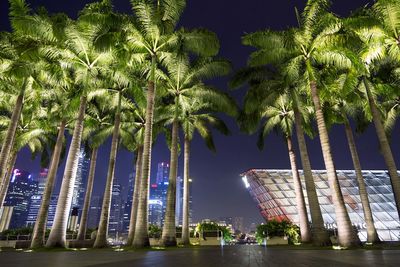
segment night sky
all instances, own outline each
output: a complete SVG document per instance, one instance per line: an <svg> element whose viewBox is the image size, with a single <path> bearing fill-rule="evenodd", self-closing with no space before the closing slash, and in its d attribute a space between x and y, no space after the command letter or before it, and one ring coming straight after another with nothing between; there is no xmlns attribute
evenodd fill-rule
<svg viewBox="0 0 400 267"><path fill-rule="evenodd" d="M290 168L286 146L281 137L273 134L266 138L264 151L260 152L256 146L256 136L247 136L239 132L234 120L227 118L227 122L232 132L232 136L226 137L215 132L216 154L209 152L200 137L196 136L192 144L191 173L193 180L194 220L224 216L244 216L247 223L262 221L255 204L242 183L239 174L251 168ZM220 39L221 45L220 56L229 59L233 64L235 69L245 66L251 48L242 46L240 39L243 34L266 28L278 30L296 25L294 6L302 10L306 1L302 0L291 1L287 0L274 1L260 0L233 1L228 0L192 0L187 2L187 7L180 24L189 28L204 27L216 32ZM379 150L378 142L372 124L365 133L357 137L357 142L362 165L364 169L385 169L385 164ZM334 126L330 133L332 147L337 169L352 169L352 163L345 137L344 129L340 126ZM51 12L64 12L74 19L78 11L87 3L94 1L80 0L27 0L32 7L44 6ZM94 194L100 194L104 186L110 146L109 141L101 148L96 171L96 185ZM116 178L126 187L128 175L133 169L133 155L123 150L117 155ZM333 0L332 11L344 17L351 11L370 2L366 0ZM169 160L169 153L163 138L160 138L153 148L152 169L151 179L155 178L157 162ZM313 169L323 169L324 166L318 138L308 142ZM38 161L31 161L29 154L26 150L18 156L16 167L37 173L39 169ZM392 137L392 149L398 166L400 169L400 127L398 122ZM0 0L0 30L9 30L8 13L8 0ZM113 0L116 10L127 13L131 10L129 0ZM222 90L229 90L227 84L229 78L222 78L210 82ZM231 93L240 104L245 88ZM181 155L179 173L183 174L183 161ZM62 177L63 165L58 177Z"/></svg>

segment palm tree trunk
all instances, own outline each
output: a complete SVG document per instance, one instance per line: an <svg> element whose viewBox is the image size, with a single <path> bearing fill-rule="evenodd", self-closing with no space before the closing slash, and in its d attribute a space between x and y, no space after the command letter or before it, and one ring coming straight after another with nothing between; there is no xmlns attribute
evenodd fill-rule
<svg viewBox="0 0 400 267"><path fill-rule="evenodd" d="M287 143L289 156L292 172L294 188L296 196L296 201L299 219L301 238L302 243L307 243L311 241L311 236L306 207L302 186L300 178L296 161L296 156L293 148L292 141L290 135L287 138Z"/></svg>
<svg viewBox="0 0 400 267"><path fill-rule="evenodd" d="M172 136L171 149L170 168L168 188L167 195L167 204L166 208L165 219L163 227L161 243L164 246L177 246L176 237L175 211L176 205L176 186L178 158L178 132L179 124L177 120L175 119L172 125Z"/></svg>
<svg viewBox="0 0 400 267"><path fill-rule="evenodd" d="M348 142L350 151L358 184L360 197L363 209L364 216L367 228L367 243L379 243L380 241L376 230L374 224L373 216L371 210L365 183L362 173L362 170L354 138L352 129L349 122L347 117L344 117L345 123L344 122L346 135Z"/></svg>
<svg viewBox="0 0 400 267"><path fill-rule="evenodd" d="M363 77L363 81L367 94L367 96L372 115L375 128L379 141L381 150L391 179L391 183L392 187L398 215L400 218L400 178L397 171L397 167L389 144L382 122L381 115L378 109L367 80L366 77Z"/></svg>
<svg viewBox="0 0 400 267"><path fill-rule="evenodd" d="M111 147L108 169L106 185L103 197L103 201L101 215L98 229L95 242L93 248L102 248L107 247L107 240L109 220L110 206L112 199L113 182L114 178L115 164L117 154L118 146L118 142L120 123L120 107L118 107L118 111L116 112ZM120 100L121 102L121 95Z"/></svg>
<svg viewBox="0 0 400 267"><path fill-rule="evenodd" d="M182 244L185 245L190 245L190 241L189 220L189 203L190 199L189 184L189 180L190 174L189 170L190 158L190 142L189 138L185 135L184 146L184 178L183 199L183 209L182 230Z"/></svg>
<svg viewBox="0 0 400 267"><path fill-rule="evenodd" d="M303 129L303 125L300 112L297 105L297 99L295 99L296 103L294 106L295 123L297 139L299 145L300 157L302 164L307 194L307 195L312 223L312 240L314 245L321 246L329 245L331 244L328 233L325 227L316 190L316 187L313 176L307 147Z"/></svg>
<svg viewBox="0 0 400 267"><path fill-rule="evenodd" d="M317 85L315 81L311 80L310 83L311 94L315 109L317 123L321 146L328 179L332 196L332 200L335 210L336 219L338 234L338 240L340 246L347 247L360 246L360 241L352 226L345 204L338 179L333 159L327 130L317 89Z"/></svg>
<svg viewBox="0 0 400 267"><path fill-rule="evenodd" d="M3 186L1 187L0 194L0 203L1 203L0 207L2 207L6 197L8 189L12 174L13 168L15 164L17 157L17 152L13 150L9 159L9 164L8 162L7 170L5 174Z"/></svg>
<svg viewBox="0 0 400 267"><path fill-rule="evenodd" d="M48 173L44 192L43 192L41 204L38 212L36 222L33 231L32 235L32 239L30 247L33 248L43 247L45 239L45 235L48 213L48 211L55 182L61 153L63 145L64 136L66 121L62 120L59 127L58 134L52 157Z"/></svg>
<svg viewBox="0 0 400 267"><path fill-rule="evenodd" d="M80 105L78 114L68 154L62 182L55 215L52 228L45 247L66 247L66 236L67 224L71 206L73 189L76 177L81 141L85 111L87 100L86 96L82 96L80 100Z"/></svg>
<svg viewBox="0 0 400 267"><path fill-rule="evenodd" d="M21 114L23 106L25 90L27 86L28 81L25 79L21 90L16 100L11 118L10 123L7 129L6 135L2 144L0 154L0 189L4 186L7 178L5 177L7 170L7 164L9 161L9 156L13 147L14 143L15 135L18 124ZM4 202L0 202L0 209L2 206Z"/></svg>
<svg viewBox="0 0 400 267"><path fill-rule="evenodd" d="M96 163L97 159L98 148L97 147L92 149L92 151L90 161L90 166L88 178L86 191L84 203L82 211L81 218L79 226L79 230L77 238L77 240L85 240L86 233L87 227L87 220L90 206L90 202L92 193L95 174Z"/></svg>
<svg viewBox="0 0 400 267"><path fill-rule="evenodd" d="M154 54L152 57L152 71L150 80L148 84L147 100L146 113L146 118L144 140L143 152L142 175L140 184L140 188L137 217L138 219L136 224L134 237L133 246L137 248L149 247L150 245L148 233L148 206L149 184L150 175L151 157L152 134L153 122L154 105L156 90L155 81L155 77L156 57Z"/></svg>
<svg viewBox="0 0 400 267"><path fill-rule="evenodd" d="M141 145L137 150L137 154L135 170L136 170L135 177L135 181L133 194L132 201L131 213L130 220L128 238L127 244L128 246L132 245L135 233L136 224L137 220L137 214L139 197L140 189L140 182L142 175L141 176L141 171L143 152L143 148Z"/></svg>

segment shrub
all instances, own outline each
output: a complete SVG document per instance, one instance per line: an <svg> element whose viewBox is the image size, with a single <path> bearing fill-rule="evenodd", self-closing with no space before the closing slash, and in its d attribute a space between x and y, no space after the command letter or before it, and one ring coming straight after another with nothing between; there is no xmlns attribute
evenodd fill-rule
<svg viewBox="0 0 400 267"><path fill-rule="evenodd" d="M300 232L299 227L291 222L286 220L280 221L275 220L271 220L264 224L263 224L257 226L256 235L257 242L260 244L262 243L264 238L268 237L272 237L276 236L281 237L287 236L289 238L289 242L292 243L298 243L300 238Z"/></svg>

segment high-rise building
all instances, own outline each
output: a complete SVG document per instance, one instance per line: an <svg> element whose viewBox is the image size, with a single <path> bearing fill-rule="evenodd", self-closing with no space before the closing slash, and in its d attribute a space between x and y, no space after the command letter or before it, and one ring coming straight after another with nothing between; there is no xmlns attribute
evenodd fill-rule
<svg viewBox="0 0 400 267"><path fill-rule="evenodd" d="M169 176L169 164L165 162L161 162L156 166L158 166L157 170L156 179L155 183L158 184L167 182L168 184Z"/></svg>
<svg viewBox="0 0 400 267"><path fill-rule="evenodd" d="M12 206L13 210L10 225L9 223L9 228L19 228L25 226L28 215L30 199L31 199L32 195L36 194L38 189L38 182L33 180L32 175L28 172L18 169L14 169L12 175L8 189L4 204L4 206Z"/></svg>
<svg viewBox="0 0 400 267"><path fill-rule="evenodd" d="M101 196L95 195L91 197L91 200L90 207L88 216L87 227L93 229L97 228L99 224L100 216L101 216L102 202L103 198Z"/></svg>
<svg viewBox="0 0 400 267"><path fill-rule="evenodd" d="M38 213L41 205L43 193L44 193L47 177L48 173L48 169L45 168L40 171L38 178L38 189L36 193L37 194L32 195L30 201L27 219L26 221L26 225L31 227L35 224Z"/></svg>
<svg viewBox="0 0 400 267"><path fill-rule="evenodd" d="M79 151L78 165L74 187L72 199L71 210L71 212L73 208L78 208L80 213L82 209L83 205L87 179L90 162L90 161L87 157L83 147Z"/></svg>
<svg viewBox="0 0 400 267"><path fill-rule="evenodd" d="M128 232L129 230L130 219L132 206L133 198L134 187L135 177L135 172L129 174L128 187L127 195L127 199L124 205L123 218L122 232Z"/></svg>
<svg viewBox="0 0 400 267"><path fill-rule="evenodd" d="M177 177L176 186L176 211L175 215L176 217L176 225L182 225L183 207L183 178L180 176Z"/></svg>
<svg viewBox="0 0 400 267"><path fill-rule="evenodd" d="M161 200L157 199L149 199L149 204L148 202L149 208L149 215L148 213L149 219L149 224L156 225L160 227L162 227L163 223L163 206L164 206Z"/></svg>
<svg viewBox="0 0 400 267"><path fill-rule="evenodd" d="M297 224L299 223L291 170L265 170L253 169L242 174L242 179L246 187L257 204L261 214L266 220L289 220ZM394 199L389 175L387 171L368 170L362 172L365 181L376 228L379 236L382 241L399 241L400 224ZM355 171L351 170L337 170L337 174L343 197L349 216L353 226L357 227L359 238L364 242L367 236L366 227ZM320 206L326 229L333 229L337 228L335 216L335 210L332 200L332 196L328 181L326 170L314 170L313 174ZM309 218L310 220L308 202L306 202ZM303 191L306 196L304 181L303 183ZM303 178L303 172L299 171L302 178Z"/></svg>
<svg viewBox="0 0 400 267"><path fill-rule="evenodd" d="M120 183L116 180L115 181L112 188L112 196L110 212L108 233L111 235L115 235L120 232L121 232L122 228L123 215L122 198L122 187Z"/></svg>

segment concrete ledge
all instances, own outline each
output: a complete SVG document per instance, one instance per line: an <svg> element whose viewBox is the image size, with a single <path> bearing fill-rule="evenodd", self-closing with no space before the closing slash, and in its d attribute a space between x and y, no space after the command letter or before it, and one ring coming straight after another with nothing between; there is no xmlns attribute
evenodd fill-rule
<svg viewBox="0 0 400 267"><path fill-rule="evenodd" d="M279 237L275 236L276 237L270 237L270 238L266 240L266 245L288 245L288 239L283 237Z"/></svg>

